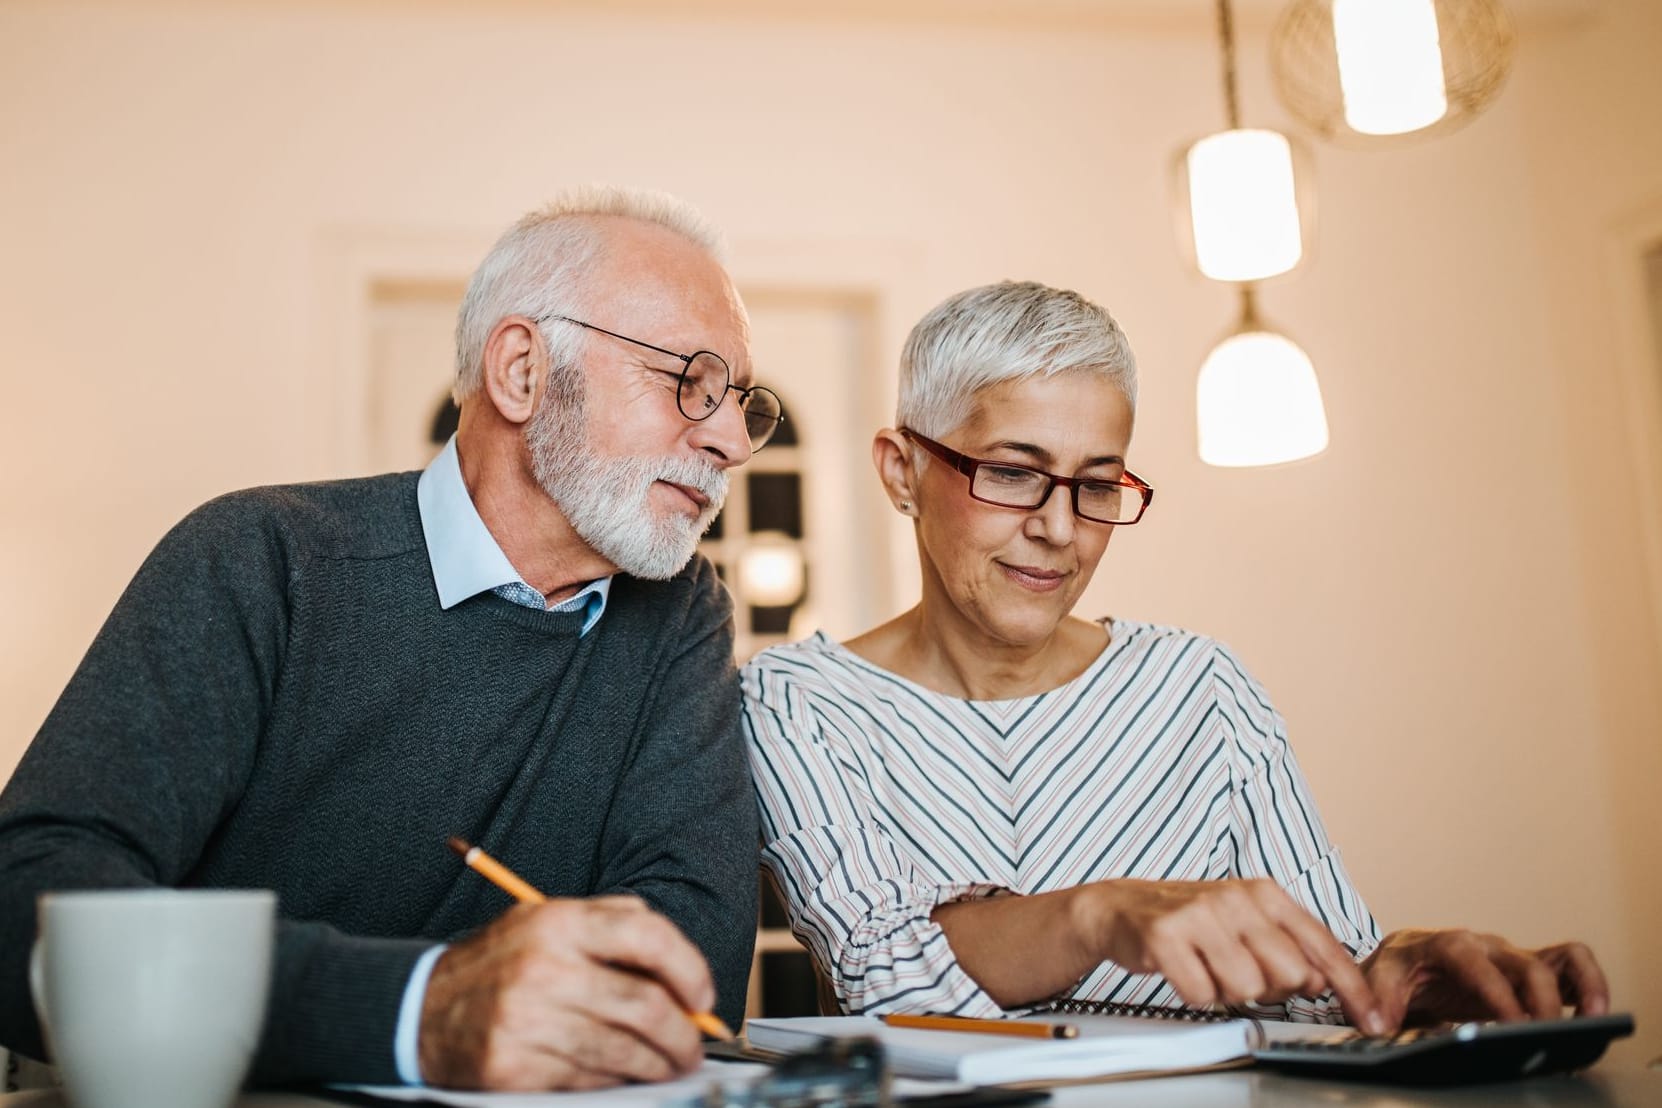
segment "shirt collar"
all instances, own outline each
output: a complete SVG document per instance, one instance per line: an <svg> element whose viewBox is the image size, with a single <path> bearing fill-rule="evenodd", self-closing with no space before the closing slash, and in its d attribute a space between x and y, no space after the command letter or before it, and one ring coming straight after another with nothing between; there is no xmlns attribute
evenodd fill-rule
<svg viewBox="0 0 1662 1108"><path fill-rule="evenodd" d="M418 481L418 506L431 569L442 609L448 609L477 594L516 583L530 587L516 571L480 517L461 476L455 436L451 437L439 455L427 466ZM611 576L599 578L556 607L567 611L581 606L589 612L582 631L587 632L602 614L609 595Z"/></svg>

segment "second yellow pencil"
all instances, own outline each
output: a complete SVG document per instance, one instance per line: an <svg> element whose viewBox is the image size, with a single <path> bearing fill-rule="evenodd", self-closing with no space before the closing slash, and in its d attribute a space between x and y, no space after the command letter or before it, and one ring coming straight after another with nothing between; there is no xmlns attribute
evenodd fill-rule
<svg viewBox="0 0 1662 1108"><path fill-rule="evenodd" d="M889 1026L920 1029L1002 1035L1020 1037L1052 1039L1069 1039L1078 1037L1078 1029L1071 1025L1012 1019L988 1019L946 1016L891 1014L880 1017Z"/></svg>

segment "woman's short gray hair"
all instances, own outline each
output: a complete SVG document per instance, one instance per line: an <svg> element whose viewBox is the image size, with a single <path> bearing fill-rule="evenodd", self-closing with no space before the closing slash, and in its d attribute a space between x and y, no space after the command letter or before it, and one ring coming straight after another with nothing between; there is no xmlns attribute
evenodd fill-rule
<svg viewBox="0 0 1662 1108"><path fill-rule="evenodd" d="M1135 410L1137 386L1135 360L1125 336L1108 311L1076 293L1031 282L1008 281L959 292L930 311L912 330L901 353L897 424L936 438L949 433L969 418L975 395L987 387L1007 381L1079 371L1097 373L1115 385Z"/></svg>
<svg viewBox="0 0 1662 1108"><path fill-rule="evenodd" d="M452 395L458 404L481 388L484 346L493 328L503 318L516 314L538 319L558 314L584 319L590 306L584 295L584 277L596 259L603 241L603 231L590 216L616 216L656 224L680 235L719 258L724 250L719 233L695 208L674 196L656 191L606 186L590 186L563 192L549 205L528 214L502 235L473 274L459 310L456 331L456 372ZM578 328L545 324L541 327L555 367L551 384L554 394L570 400L577 392L574 357L581 339Z"/></svg>

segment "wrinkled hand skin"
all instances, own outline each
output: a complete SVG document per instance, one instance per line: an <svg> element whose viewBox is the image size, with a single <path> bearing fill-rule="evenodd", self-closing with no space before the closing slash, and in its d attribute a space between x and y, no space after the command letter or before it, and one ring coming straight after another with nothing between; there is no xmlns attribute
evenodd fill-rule
<svg viewBox="0 0 1662 1108"><path fill-rule="evenodd" d="M1566 1005L1572 1005L1578 1015L1602 1015L1609 1011L1609 989L1604 973L1587 945L1574 941L1531 950L1515 947L1500 936L1458 929L1393 931L1364 962L1361 969L1379 999L1390 1030L1439 1022L1481 1019L1515 1020L1560 1018Z"/></svg>
<svg viewBox="0 0 1662 1108"><path fill-rule="evenodd" d="M631 1081L660 1081L689 1073L701 1063L700 1037L685 1013L711 1009L715 991L705 959L675 926L635 897L566 899L516 907L476 935L447 949L434 966L423 1004L418 1051L423 1081L439 1087L522 1091L595 1089Z"/></svg>
<svg viewBox="0 0 1662 1108"><path fill-rule="evenodd" d="M1353 1024L1371 1032L1381 1026L1377 1000L1352 955L1325 926L1271 880L1242 880L1166 882L1123 880L1104 883L1105 905L1097 905L1105 927L1098 940L1107 958L1137 973L1161 973L1189 1006L1282 1001L1294 995L1316 995L1331 987Z"/></svg>

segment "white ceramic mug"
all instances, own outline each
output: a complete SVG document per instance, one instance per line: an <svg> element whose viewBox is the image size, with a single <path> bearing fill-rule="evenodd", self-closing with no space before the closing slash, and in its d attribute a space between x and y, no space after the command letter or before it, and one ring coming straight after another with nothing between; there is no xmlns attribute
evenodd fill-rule
<svg viewBox="0 0 1662 1108"><path fill-rule="evenodd" d="M269 988L276 899L271 891L146 889L48 893L38 902L39 936L31 958L31 985L48 1043L71 1102L79 1108L223 1108L234 1101L259 1040Z"/></svg>

